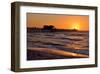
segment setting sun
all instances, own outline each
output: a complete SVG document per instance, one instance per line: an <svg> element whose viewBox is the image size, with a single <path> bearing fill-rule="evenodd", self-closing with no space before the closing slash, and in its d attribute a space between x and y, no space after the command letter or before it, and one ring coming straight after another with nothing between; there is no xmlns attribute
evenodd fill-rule
<svg viewBox="0 0 100 74"><path fill-rule="evenodd" d="M78 24L74 24L73 26L72 24L72 29L80 30L78 29L80 29L80 25Z"/></svg>

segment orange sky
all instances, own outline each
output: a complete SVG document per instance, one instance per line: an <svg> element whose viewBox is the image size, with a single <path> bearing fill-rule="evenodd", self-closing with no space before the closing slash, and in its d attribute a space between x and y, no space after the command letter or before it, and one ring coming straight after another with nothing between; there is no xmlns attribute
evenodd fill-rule
<svg viewBox="0 0 100 74"><path fill-rule="evenodd" d="M31 13L27 13L27 27L35 27L42 28L44 24L45 25L53 25L56 27L54 28L61 29L76 29L84 31L88 31L89 29L89 16L75 15L61 15L55 14L57 15L51 14L43 14Z"/></svg>

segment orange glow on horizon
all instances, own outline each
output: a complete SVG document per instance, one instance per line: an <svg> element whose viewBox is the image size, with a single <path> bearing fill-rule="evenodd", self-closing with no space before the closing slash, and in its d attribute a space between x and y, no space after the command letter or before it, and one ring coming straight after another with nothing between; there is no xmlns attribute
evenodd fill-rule
<svg viewBox="0 0 100 74"><path fill-rule="evenodd" d="M72 29L80 30L80 25L78 24L74 24L73 26L72 24Z"/></svg>
<svg viewBox="0 0 100 74"><path fill-rule="evenodd" d="M28 13L27 16L27 27L34 27L41 28L45 25L52 25L57 29L75 29L85 31L89 31L89 16L83 15L85 16L81 15L65 15L51 14L40 14L36 13L38 14L34 13Z"/></svg>

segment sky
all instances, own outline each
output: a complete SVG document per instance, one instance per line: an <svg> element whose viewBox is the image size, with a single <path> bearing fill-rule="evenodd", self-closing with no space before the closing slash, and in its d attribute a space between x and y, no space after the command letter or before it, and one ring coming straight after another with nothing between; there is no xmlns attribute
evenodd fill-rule
<svg viewBox="0 0 100 74"><path fill-rule="evenodd" d="M42 14L36 13L27 13L27 27L32 27L30 28L34 27L41 28L45 25L53 25L55 28L60 29L75 29L84 31L88 31L89 29L89 16L87 15L69 15L65 14L67 15L61 14L46 14L40 13Z"/></svg>

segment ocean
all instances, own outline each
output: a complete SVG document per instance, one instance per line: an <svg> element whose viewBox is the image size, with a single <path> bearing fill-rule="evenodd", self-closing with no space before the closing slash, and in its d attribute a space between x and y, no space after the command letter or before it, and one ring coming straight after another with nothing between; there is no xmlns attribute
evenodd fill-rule
<svg viewBox="0 0 100 74"><path fill-rule="evenodd" d="M65 59L70 57L68 57L62 56L50 54L48 53L36 51L32 51L28 50L28 48L34 48L36 49L41 48L53 50L62 50L66 52L66 51L69 52L75 53L77 54L81 54L89 56L89 32L83 31L70 31L72 32L68 31L64 31L62 32L27 32L27 56L27 60L38 60L53 59ZM71 58L73 58L72 56Z"/></svg>

